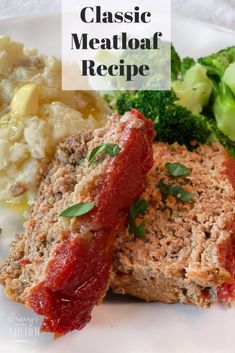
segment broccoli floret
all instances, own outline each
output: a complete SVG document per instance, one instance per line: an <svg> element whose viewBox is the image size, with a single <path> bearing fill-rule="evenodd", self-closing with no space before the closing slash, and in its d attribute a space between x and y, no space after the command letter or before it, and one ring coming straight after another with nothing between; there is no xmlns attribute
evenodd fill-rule
<svg viewBox="0 0 235 353"><path fill-rule="evenodd" d="M123 97L123 103L125 103L125 95L126 95L128 99L129 97L133 91L109 91L107 94L107 92L103 94L103 96L104 100L108 103L109 107L114 111L118 110L117 109L116 107L117 101L119 98Z"/></svg>
<svg viewBox="0 0 235 353"><path fill-rule="evenodd" d="M155 120L158 115L163 113L168 106L171 106L173 101L176 100L176 96L170 91L138 91L134 93L127 91L120 94L118 98L116 103L116 107L119 113L123 114L127 111L131 110L133 108L137 109L141 111L143 115L152 120Z"/></svg>
<svg viewBox="0 0 235 353"><path fill-rule="evenodd" d="M119 91L119 93L116 97L116 101L115 106L116 112L117 110L119 114L123 115L126 111L130 111L131 107L131 104L130 104L132 97L136 94L135 91Z"/></svg>
<svg viewBox="0 0 235 353"><path fill-rule="evenodd" d="M235 142L233 142L218 129L216 121L214 118L213 112L209 112L207 117L207 121L211 129L212 133L211 138L211 142L215 142L218 141L223 145L226 150L231 156L231 157L235 159Z"/></svg>
<svg viewBox="0 0 235 353"><path fill-rule="evenodd" d="M185 74L183 80L178 80L172 83L172 87L176 94L179 99L178 104L179 104L189 109L193 114L197 114L201 113L204 106L208 104L211 95L212 89L212 84L211 80L207 76L207 71L201 64L196 64L190 68Z"/></svg>
<svg viewBox="0 0 235 353"><path fill-rule="evenodd" d="M172 80L176 80L177 79L179 74L181 70L181 60L178 54L172 44L171 47L171 78Z"/></svg>
<svg viewBox="0 0 235 353"><path fill-rule="evenodd" d="M146 117L154 121L154 125L157 132L157 140L164 141L170 143L178 142L179 144L184 145L191 149L192 147L192 142L196 142L199 144L205 144L209 139L211 134L211 130L205 118L199 115L198 116L194 115L187 109L176 104L177 98L173 91L138 91L134 94L130 94L126 92L120 95L116 103L116 107L119 113L121 114L133 108L140 110Z"/></svg>
<svg viewBox="0 0 235 353"><path fill-rule="evenodd" d="M229 65L224 74L223 79L222 79L225 84L231 89L234 95L235 95L235 62Z"/></svg>
<svg viewBox="0 0 235 353"><path fill-rule="evenodd" d="M192 66L194 66L196 62L195 61L194 59L189 57L186 57L182 60L181 65L181 74L183 78L185 74Z"/></svg>
<svg viewBox="0 0 235 353"><path fill-rule="evenodd" d="M203 116L199 115L197 116L192 114L190 111L183 107L179 106L176 106L166 111L164 116L159 116L155 123L155 127L157 131L157 140L165 141L171 144L177 142L182 145L184 145L189 149L191 149L199 144L204 144L209 142L211 134L211 130L206 120Z"/></svg>
<svg viewBox="0 0 235 353"><path fill-rule="evenodd" d="M213 110L217 124L218 129L226 136L232 141L235 141L235 97L234 95L228 86L223 82L222 81L219 85L219 92L215 99L213 107Z"/></svg>
<svg viewBox="0 0 235 353"><path fill-rule="evenodd" d="M208 74L213 76L218 79L218 78L222 78L227 68L231 63L235 62L235 46L233 46L222 50L217 53L198 59L198 62L207 68L208 72Z"/></svg>
<svg viewBox="0 0 235 353"><path fill-rule="evenodd" d="M216 136L225 147L232 154L231 152L234 148L233 142L235 141L235 46L228 48L204 58L199 59L199 62L208 69L208 74L212 81L213 87L211 104L212 102L212 109L213 117L218 129Z"/></svg>

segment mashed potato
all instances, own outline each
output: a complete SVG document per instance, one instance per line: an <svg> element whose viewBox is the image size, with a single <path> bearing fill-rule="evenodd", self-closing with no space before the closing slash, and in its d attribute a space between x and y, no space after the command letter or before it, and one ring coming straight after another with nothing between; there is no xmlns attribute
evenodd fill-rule
<svg viewBox="0 0 235 353"><path fill-rule="evenodd" d="M33 203L37 186L39 169L47 165L54 153L56 146L60 140L83 129L96 128L104 124L108 112L108 108L99 95L93 92L61 91L61 62L53 56L48 57L39 55L35 49L25 49L22 44L13 41L8 37L0 36L0 201L10 204L29 205Z"/></svg>

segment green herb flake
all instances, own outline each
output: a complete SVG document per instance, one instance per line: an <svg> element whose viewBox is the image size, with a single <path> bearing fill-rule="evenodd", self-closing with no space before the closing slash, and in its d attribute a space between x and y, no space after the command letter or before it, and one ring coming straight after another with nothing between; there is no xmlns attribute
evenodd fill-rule
<svg viewBox="0 0 235 353"><path fill-rule="evenodd" d="M138 227L135 222L135 221L136 220L130 217L129 219L129 223L130 229L133 235L138 238L140 239L144 239L145 229L145 221L142 221L140 225Z"/></svg>
<svg viewBox="0 0 235 353"><path fill-rule="evenodd" d="M95 206L96 203L94 202L80 202L82 203L76 204L66 209L62 212L60 213L60 217L66 217L70 218L74 217L78 217L82 215L86 214L92 210Z"/></svg>
<svg viewBox="0 0 235 353"><path fill-rule="evenodd" d="M194 195L192 193L188 192L178 185L168 185L166 184L161 180L158 185L159 189L163 192L163 194L167 196L171 195L179 199L184 202L188 202L193 200L194 199Z"/></svg>
<svg viewBox="0 0 235 353"><path fill-rule="evenodd" d="M84 162L85 158L84 156L82 159L81 157L81 159L76 161L77 165L79 166Z"/></svg>
<svg viewBox="0 0 235 353"><path fill-rule="evenodd" d="M138 227L136 224L135 219L138 215L143 214L145 213L148 207L148 205L147 201L138 197L132 203L130 207L129 216L129 224L131 232L138 238L142 239L144 238L145 230L145 221L142 221L140 225Z"/></svg>
<svg viewBox="0 0 235 353"><path fill-rule="evenodd" d="M131 214L132 218L136 218L139 214L144 214L146 211L148 207L148 204L146 200L142 199L139 197L137 197L132 203L130 207L130 216Z"/></svg>
<svg viewBox="0 0 235 353"><path fill-rule="evenodd" d="M90 166L92 162L93 162L97 155L101 153L102 152L106 152L104 153L111 155L109 156L114 156L118 155L121 150L121 148L116 144L107 143L96 147L92 150L89 156L88 163L89 167Z"/></svg>
<svg viewBox="0 0 235 353"><path fill-rule="evenodd" d="M183 176L185 176L191 173L191 169L184 165L176 162L177 163L167 163L166 162L165 167L169 175L176 177Z"/></svg>

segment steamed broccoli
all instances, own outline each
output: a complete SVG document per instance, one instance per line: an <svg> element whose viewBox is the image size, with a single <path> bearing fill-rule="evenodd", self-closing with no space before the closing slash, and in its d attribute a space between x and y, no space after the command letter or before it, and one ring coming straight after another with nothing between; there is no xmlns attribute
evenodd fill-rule
<svg viewBox="0 0 235 353"><path fill-rule="evenodd" d="M231 63L235 62L235 46L233 46L222 50L217 53L198 59L198 62L204 66L208 71L208 76L213 76L218 79L218 78L222 78L227 68Z"/></svg>
<svg viewBox="0 0 235 353"><path fill-rule="evenodd" d="M172 80L176 80L178 77L181 70L181 60L173 45L171 45L171 78Z"/></svg>
<svg viewBox="0 0 235 353"><path fill-rule="evenodd" d="M209 76L213 84L212 97L210 107L213 114L214 121L216 122L218 131L216 135L220 141L227 149L231 154L235 151L235 147L233 143L235 140L235 46L233 46L204 58L200 58L199 62L207 68Z"/></svg>
<svg viewBox="0 0 235 353"><path fill-rule="evenodd" d="M223 78L223 82L231 89L234 95L235 95L235 62L232 62L225 71Z"/></svg>
<svg viewBox="0 0 235 353"><path fill-rule="evenodd" d="M163 113L166 108L172 105L172 101L176 99L175 95L170 91L135 91L137 92L129 91L119 92L116 102L116 108L119 113L123 114L127 111L131 110L133 108L140 110L145 116L154 121L158 115Z"/></svg>
<svg viewBox="0 0 235 353"><path fill-rule="evenodd" d="M193 66L196 64L194 63L196 63L194 59L189 57L185 57L181 62L181 71L180 69L182 77L184 77L185 73Z"/></svg>
<svg viewBox="0 0 235 353"><path fill-rule="evenodd" d="M213 106L213 110L217 124L218 129L226 136L232 141L235 141L235 97L230 89L225 83L221 82L219 85L219 89L218 94L215 98L214 104Z"/></svg>
<svg viewBox="0 0 235 353"><path fill-rule="evenodd" d="M201 64L196 64L190 68L185 74L183 80L178 80L172 83L172 87L176 94L179 99L178 104L179 104L187 108L194 114L200 114L204 106L208 104L211 95L212 89L212 84L211 80L207 76L207 71Z"/></svg>
<svg viewBox="0 0 235 353"><path fill-rule="evenodd" d="M140 110L145 116L154 121L154 125L157 131L157 140L164 141L170 143L178 142L179 144L184 145L190 149L192 148L192 142L202 144L208 142L211 134L211 130L209 125L204 117L200 115L193 115L188 109L178 105L177 102L177 97L173 91L138 91L135 93L129 92L119 93L116 103L116 108L120 114L133 108Z"/></svg>
<svg viewBox="0 0 235 353"><path fill-rule="evenodd" d="M208 112L206 113L208 113L206 118L212 132L212 134L210 140L211 142L215 142L218 141L223 145L226 150L231 156L231 157L235 159L235 142L233 142L218 129L217 123L214 117L214 115L212 111Z"/></svg>
<svg viewBox="0 0 235 353"><path fill-rule="evenodd" d="M235 158L235 65L235 47L228 48L210 56L199 59L200 64L195 64L194 60L190 58L186 58L181 61L173 46L172 49L172 79L177 82L173 82L171 91L130 91L114 92L106 96L106 99L112 108L121 114L133 108L140 110L146 117L153 120L157 133L156 139L170 143L177 142L191 149L198 144L210 143L213 141L219 141L223 145L233 158Z"/></svg>

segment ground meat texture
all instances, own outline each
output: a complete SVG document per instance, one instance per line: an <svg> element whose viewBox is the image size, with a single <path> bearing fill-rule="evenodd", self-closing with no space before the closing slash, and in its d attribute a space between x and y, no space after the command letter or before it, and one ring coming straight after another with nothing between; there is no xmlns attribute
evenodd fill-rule
<svg viewBox="0 0 235 353"><path fill-rule="evenodd" d="M112 248L114 237L114 228L124 227L130 204L144 190L146 174L153 164L152 153L152 142L154 135L152 122L146 119L138 112L134 110L121 117L115 115L110 118L105 128L97 130L93 133L83 133L67 139L58 146L55 158L49 167L48 172L39 189L36 201L31 211L29 220L24 225L25 231L17 237L11 248L11 254L1 269L1 281L6 287L6 296L23 303L45 317L40 330L52 332L57 336L75 329L80 329L89 322L92 308L102 300L107 288L111 271L112 257ZM69 219L60 217L60 213L71 205L94 200L96 204L92 211L82 216ZM120 145L121 151L117 156L112 157L102 152L89 167L88 162L88 157L93 149L104 143L114 143ZM76 162L85 156L82 163Z"/></svg>
<svg viewBox="0 0 235 353"><path fill-rule="evenodd" d="M129 228L118 234L115 241L113 258L114 264L111 285L114 292L133 295L148 301L160 301L168 303L190 303L201 307L205 307L217 301L228 303L234 298L235 282L235 229L234 225L235 205L235 193L233 187L235 183L235 162L230 159L220 145L202 146L192 152L183 147L176 144L170 145L160 142L154 144L154 165L147 177L147 187L142 196L148 203L147 213L143 216L139 217L139 221L145 218L146 226L145 240L136 239L131 233ZM167 184L178 184L187 191L194 194L194 201L188 202L183 202L172 196L165 196L157 186L161 179ZM175 178L168 175L164 165L169 162L178 162L192 169L190 175Z"/></svg>

